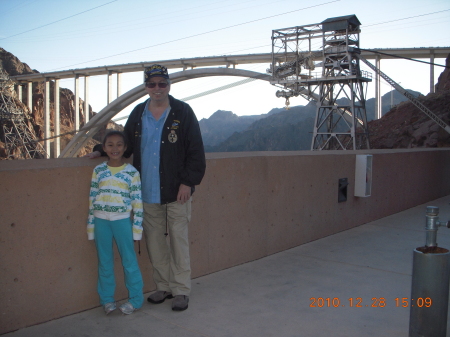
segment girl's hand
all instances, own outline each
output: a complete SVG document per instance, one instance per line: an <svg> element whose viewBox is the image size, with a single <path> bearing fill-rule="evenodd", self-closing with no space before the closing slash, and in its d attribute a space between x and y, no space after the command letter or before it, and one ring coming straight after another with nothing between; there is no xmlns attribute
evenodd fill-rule
<svg viewBox="0 0 450 337"><path fill-rule="evenodd" d="M89 153L84 156L83 157L92 159L97 158L101 156L101 153L99 151L95 151L90 153Z"/></svg>

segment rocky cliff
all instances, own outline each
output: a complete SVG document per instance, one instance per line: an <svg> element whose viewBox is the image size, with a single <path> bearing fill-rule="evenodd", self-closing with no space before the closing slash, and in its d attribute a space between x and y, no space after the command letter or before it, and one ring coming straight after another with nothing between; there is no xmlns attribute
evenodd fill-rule
<svg viewBox="0 0 450 337"><path fill-rule="evenodd" d="M407 101L401 103L392 109L379 120L375 120L368 122L371 146L375 149L382 149L428 147L450 147L450 134L432 120L424 113L417 108L413 103ZM435 87L435 92L419 98L421 102L444 122L450 125L450 54L446 60L446 67L439 77L438 82Z"/></svg>

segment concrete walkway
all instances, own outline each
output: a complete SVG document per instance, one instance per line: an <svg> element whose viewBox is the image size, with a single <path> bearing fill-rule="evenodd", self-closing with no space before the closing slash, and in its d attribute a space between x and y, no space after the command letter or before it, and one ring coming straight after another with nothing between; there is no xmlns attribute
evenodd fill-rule
<svg viewBox="0 0 450 337"><path fill-rule="evenodd" d="M425 245L425 208L432 205L440 208L440 221L450 220L450 195L393 215L259 260L195 279L194 278L189 309L184 312L172 312L170 299L159 306L146 303L142 309L129 316L122 315L118 310L106 317L101 307L3 335L9 337L83 336L98 337L115 336L196 337L200 336L217 337L228 336L232 337L271 336L281 337L298 336L308 337L391 336L408 336L409 324L409 308L401 307L401 298L410 298L413 248ZM450 230L442 226L438 232L439 247L450 248ZM69 298L77 294L67 294Z"/></svg>

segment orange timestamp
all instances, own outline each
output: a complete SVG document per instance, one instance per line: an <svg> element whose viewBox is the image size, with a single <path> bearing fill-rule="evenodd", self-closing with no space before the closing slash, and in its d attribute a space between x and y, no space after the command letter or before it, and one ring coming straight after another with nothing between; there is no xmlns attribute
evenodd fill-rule
<svg viewBox="0 0 450 337"><path fill-rule="evenodd" d="M396 307L432 307L432 299L428 297L424 298L419 297L415 299L409 298L396 298L392 301L388 301L383 297L374 297L370 300L365 300L361 297L351 297L345 300L335 297L331 298L329 297L325 298L319 297L310 297L310 307L332 307L336 308L341 307L354 307L358 308L367 307L378 307L380 308L388 306L388 302L395 304Z"/></svg>

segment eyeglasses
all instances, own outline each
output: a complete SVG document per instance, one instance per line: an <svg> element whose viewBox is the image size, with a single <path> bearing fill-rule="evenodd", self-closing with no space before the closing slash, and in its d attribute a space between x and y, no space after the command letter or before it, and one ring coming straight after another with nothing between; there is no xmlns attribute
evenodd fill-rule
<svg viewBox="0 0 450 337"><path fill-rule="evenodd" d="M145 85L147 88L155 88L157 86L160 88L164 89L165 88L168 86L168 83L164 82L155 83L153 82L146 82Z"/></svg>

